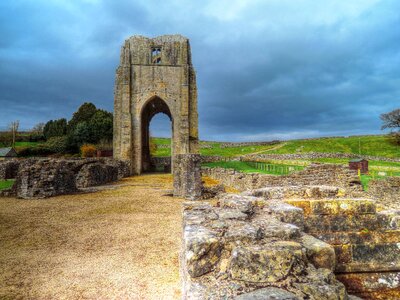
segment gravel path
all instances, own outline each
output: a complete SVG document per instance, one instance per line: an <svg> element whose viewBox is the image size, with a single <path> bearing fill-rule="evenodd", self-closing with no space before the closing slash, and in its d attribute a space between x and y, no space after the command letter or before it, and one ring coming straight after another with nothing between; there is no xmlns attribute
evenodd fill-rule
<svg viewBox="0 0 400 300"><path fill-rule="evenodd" d="M71 195L39 200L22 200L10 198L0 198L0 299L180 299L180 285L178 257L181 231L181 200L173 198L165 191L172 188L172 177L168 175L147 175L124 179L119 187L87 194Z"/></svg>

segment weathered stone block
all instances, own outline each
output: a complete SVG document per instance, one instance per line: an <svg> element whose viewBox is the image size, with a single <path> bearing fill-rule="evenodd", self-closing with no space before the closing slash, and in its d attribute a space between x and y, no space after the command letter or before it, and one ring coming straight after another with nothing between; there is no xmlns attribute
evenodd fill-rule
<svg viewBox="0 0 400 300"><path fill-rule="evenodd" d="M300 274L306 263L302 251L300 243L290 242L276 242L268 245L262 246L235 247L232 252L229 268L229 272L232 279L249 282L258 282L260 283L275 282L282 280L291 274Z"/></svg>
<svg viewBox="0 0 400 300"><path fill-rule="evenodd" d="M234 298L234 300L300 300L300 298L293 294L285 290L274 287L269 287L265 288L259 289L249 293L243 294Z"/></svg>
<svg viewBox="0 0 400 300"><path fill-rule="evenodd" d="M303 246L306 248L306 255L309 260L315 267L320 268L326 268L334 271L336 261L335 252L334 248L330 245L309 235L305 234L301 238Z"/></svg>
<svg viewBox="0 0 400 300"><path fill-rule="evenodd" d="M304 228L305 232L315 234L313 233L328 232L349 231L372 230L376 230L379 226L376 215L370 214L365 215L361 215L357 216L351 215L311 215L307 217L304 223Z"/></svg>
<svg viewBox="0 0 400 300"><path fill-rule="evenodd" d="M245 196L233 194L227 194L220 198L220 206L223 208L230 208L237 209L243 213L248 214L252 214L254 209L254 204L259 198L249 196Z"/></svg>
<svg viewBox="0 0 400 300"><path fill-rule="evenodd" d="M377 272L361 273L343 274L339 274L336 276L338 280L342 282L346 287L349 293L359 295L362 299L375 300L395 300L400 299L400 272L396 271L397 272Z"/></svg>
<svg viewBox="0 0 400 300"><path fill-rule="evenodd" d="M380 225L387 229L393 230L400 229L400 210L384 210L386 211L382 211L377 214Z"/></svg>
<svg viewBox="0 0 400 300"><path fill-rule="evenodd" d="M185 262L189 273L191 277L197 277L212 271L219 259L222 249L220 241L215 233L201 226L185 226L184 231Z"/></svg>
<svg viewBox="0 0 400 300"><path fill-rule="evenodd" d="M175 156L174 163L174 196L178 197L182 197L191 200L197 200L201 198L202 192L202 185L200 168L200 164L201 160L200 155L196 154L181 154Z"/></svg>
<svg viewBox="0 0 400 300"><path fill-rule="evenodd" d="M304 226L304 214L303 210L297 207L284 203L274 203L269 206L269 207L274 214L280 217L280 220L283 222L293 224L297 226L302 229Z"/></svg>

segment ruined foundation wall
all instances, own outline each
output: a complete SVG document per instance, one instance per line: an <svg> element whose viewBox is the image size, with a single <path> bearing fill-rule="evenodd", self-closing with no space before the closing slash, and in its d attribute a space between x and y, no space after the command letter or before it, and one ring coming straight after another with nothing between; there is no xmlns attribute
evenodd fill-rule
<svg viewBox="0 0 400 300"><path fill-rule="evenodd" d="M18 160L18 171L16 175L16 181L13 188L1 192L1 196L17 196L24 199L37 198L43 198L66 194L70 194L78 191L78 189L92 186L96 186L120 179L129 175L130 171L130 166L125 162L106 158L96 159L91 158L87 159L60 159L38 158L29 158L31 159ZM12 170L16 170L15 165Z"/></svg>
<svg viewBox="0 0 400 300"><path fill-rule="evenodd" d="M362 190L361 184L356 172L350 170L346 167L341 165L327 164L314 164L303 170L287 176L279 176L256 173L244 173L233 170L235 169L216 168L202 167L202 174L217 180L224 184L235 188L242 191L261 188L266 186L303 185L332 185L349 189L349 188L360 191Z"/></svg>
<svg viewBox="0 0 400 300"><path fill-rule="evenodd" d="M15 159L12 159L8 160L0 161L0 180L11 179L16 178L17 173L19 168L20 162L20 160Z"/></svg>
<svg viewBox="0 0 400 300"><path fill-rule="evenodd" d="M367 193L372 197L376 199L378 203L379 203L389 208L396 209L400 209L400 177L388 177L384 179L374 180L370 180L368 184L368 189Z"/></svg>

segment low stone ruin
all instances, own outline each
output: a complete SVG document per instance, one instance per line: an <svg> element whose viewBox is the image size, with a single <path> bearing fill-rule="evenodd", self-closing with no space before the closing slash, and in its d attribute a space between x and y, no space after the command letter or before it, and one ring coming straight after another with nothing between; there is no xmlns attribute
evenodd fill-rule
<svg viewBox="0 0 400 300"><path fill-rule="evenodd" d="M256 173L245 173L237 171L233 169L218 168L202 167L202 174L210 177L226 185L234 187L241 191L256 189L268 186L283 186L320 185L330 185L337 186L356 191L362 191L361 181L353 170L349 170L347 166L332 164L313 164L303 170L286 176L280 176Z"/></svg>
<svg viewBox="0 0 400 300"><path fill-rule="evenodd" d="M0 161L0 180L12 179L16 178L19 167L19 161L16 159L10 159L8 160Z"/></svg>
<svg viewBox="0 0 400 300"><path fill-rule="evenodd" d="M13 188L4 192L3 196L16 196L23 199L52 197L58 195L75 193L82 188L101 185L110 182L115 181L129 175L129 166L126 162L110 159L100 158L102 159L69 159L31 158L33 159L15 160L12 164L8 162L0 164L0 170L7 170L3 173L9 174L11 171L6 171L11 169L16 181Z"/></svg>
<svg viewBox="0 0 400 300"><path fill-rule="evenodd" d="M349 198L344 189L332 186L283 186L281 187L268 187L243 193L239 195L225 194L216 201L208 202L191 202L185 204L183 214L183 247L181 257L185 299L358 299L354 296L348 297L347 293L353 293L365 299L400 299L400 211L376 211L375 201L368 199L357 199Z"/></svg>

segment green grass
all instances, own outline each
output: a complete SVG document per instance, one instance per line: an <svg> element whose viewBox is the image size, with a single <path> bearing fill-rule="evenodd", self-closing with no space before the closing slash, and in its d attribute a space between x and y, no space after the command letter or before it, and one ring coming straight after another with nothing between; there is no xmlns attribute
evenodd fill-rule
<svg viewBox="0 0 400 300"><path fill-rule="evenodd" d="M15 145L17 147L35 147L39 145L40 144L42 143L36 142L16 142Z"/></svg>
<svg viewBox="0 0 400 300"><path fill-rule="evenodd" d="M203 166L212 167L230 168L241 172L248 173L258 173L276 175L286 175L292 172L302 169L302 167L298 166L289 165L283 164L270 164L250 162L238 161L221 161L219 162L204 163Z"/></svg>
<svg viewBox="0 0 400 300"><path fill-rule="evenodd" d="M325 138L306 140L292 140L281 143L282 147L277 147L277 145L259 146L249 146L221 148L221 142L211 142L203 141L199 144L206 144L211 146L211 148L201 148L199 152L203 155L216 155L228 157L253 153L280 154L308 153L311 152L334 153L353 153L355 156L359 154L361 149L361 154L366 155L379 156L393 158L400 158L400 146L395 145L390 142L385 135L375 135L373 136L365 136L341 137ZM170 145L170 138L152 138L157 145ZM171 152L169 148L157 149L156 156L169 156ZM338 163L347 163L347 159L341 160L320 159L314 161ZM390 162L388 166L392 166ZM379 164L383 166L385 164Z"/></svg>
<svg viewBox="0 0 400 300"><path fill-rule="evenodd" d="M230 157L253 153L256 152L261 152L270 149L277 145L267 145L262 146L258 145L254 146L230 147L222 148L220 147L221 143L219 142L209 142L201 141L199 145L210 145L212 148L200 148L200 154L208 156L215 156ZM171 156L171 148L164 148L158 147L155 155L156 157L165 156ZM162 145L170 145L170 138L151 138L157 146Z"/></svg>
<svg viewBox="0 0 400 300"><path fill-rule="evenodd" d="M400 158L400 147L389 142L386 136L382 135L376 136L359 136L344 138L345 137L331 138L324 138L308 140L295 140L287 141L283 147L266 152L269 153L283 154L316 152L329 153L352 153L356 155L360 153L364 155L380 156L394 158Z"/></svg>
<svg viewBox="0 0 400 300"><path fill-rule="evenodd" d="M13 186L15 180L11 179L7 180L0 180L0 190L8 189L8 188L12 187L12 184Z"/></svg>

